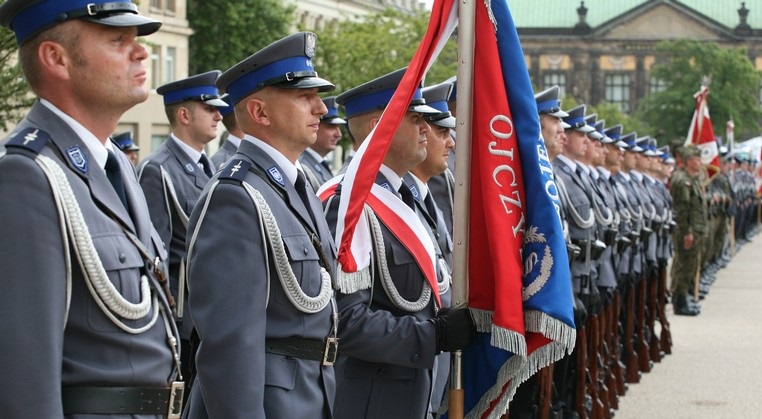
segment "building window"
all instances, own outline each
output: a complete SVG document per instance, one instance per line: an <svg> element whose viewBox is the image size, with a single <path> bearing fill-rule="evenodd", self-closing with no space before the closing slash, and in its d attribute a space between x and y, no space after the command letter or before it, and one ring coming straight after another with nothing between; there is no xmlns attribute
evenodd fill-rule
<svg viewBox="0 0 762 419"><path fill-rule="evenodd" d="M623 73L615 73L605 75L605 87L604 100L619 106L621 111L625 113L630 113L630 75Z"/></svg>
<svg viewBox="0 0 762 419"><path fill-rule="evenodd" d="M166 47L166 53L164 59L164 77L163 84L171 82L175 80L175 74L176 52L176 47Z"/></svg>
<svg viewBox="0 0 762 419"><path fill-rule="evenodd" d="M167 135L157 134L153 134L151 138L151 151L155 150L167 139Z"/></svg>
<svg viewBox="0 0 762 419"><path fill-rule="evenodd" d="M558 72L545 72L543 75L543 90L547 89L557 84L560 88L560 98L566 97L566 74Z"/></svg>
<svg viewBox="0 0 762 419"><path fill-rule="evenodd" d="M666 83L662 80L651 77L649 80L649 93L653 94L654 93L658 93L666 90Z"/></svg>
<svg viewBox="0 0 762 419"><path fill-rule="evenodd" d="M155 45L151 50L150 61L151 59L151 88L156 89L160 85L161 77L161 47Z"/></svg>
<svg viewBox="0 0 762 419"><path fill-rule="evenodd" d="M150 6L153 11L158 12L169 14L174 14L176 9L175 0L150 0Z"/></svg>

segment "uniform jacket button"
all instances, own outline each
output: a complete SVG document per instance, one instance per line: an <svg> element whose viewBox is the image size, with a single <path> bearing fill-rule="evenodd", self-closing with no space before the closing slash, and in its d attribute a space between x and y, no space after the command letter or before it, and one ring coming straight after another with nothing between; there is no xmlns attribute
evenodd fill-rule
<svg viewBox="0 0 762 419"><path fill-rule="evenodd" d="M377 375L384 375L385 371L384 367L379 367L377 370Z"/></svg>
<svg viewBox="0 0 762 419"><path fill-rule="evenodd" d="M126 260L126 255L124 253L120 253L119 257L119 261L122 263L124 263Z"/></svg>
<svg viewBox="0 0 762 419"><path fill-rule="evenodd" d="M416 353L412 355L411 360L414 362L418 362L420 359L420 355Z"/></svg>

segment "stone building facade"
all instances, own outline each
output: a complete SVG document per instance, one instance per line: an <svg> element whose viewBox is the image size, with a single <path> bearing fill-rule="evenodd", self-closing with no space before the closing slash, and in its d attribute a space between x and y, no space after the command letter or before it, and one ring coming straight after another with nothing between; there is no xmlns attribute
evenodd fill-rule
<svg viewBox="0 0 762 419"><path fill-rule="evenodd" d="M650 69L659 60L654 48L660 41L686 39L713 42L727 48L745 48L756 68L762 71L762 3L755 1L755 10L750 10L746 2L734 0L697 0L691 1L659 0L590 0L578 2L567 0L544 0L541 4L531 0L511 1L510 6L519 34L532 80L536 88L543 89L556 84L561 86L563 96L570 95L580 103L596 104L605 101L616 104L626 113L634 111L640 99L651 93L664 88L663 83L650 76Z"/></svg>

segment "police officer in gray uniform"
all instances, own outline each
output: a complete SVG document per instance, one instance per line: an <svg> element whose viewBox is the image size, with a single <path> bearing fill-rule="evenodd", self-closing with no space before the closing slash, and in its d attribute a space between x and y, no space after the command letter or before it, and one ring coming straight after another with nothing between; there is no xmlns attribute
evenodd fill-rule
<svg viewBox="0 0 762 419"><path fill-rule="evenodd" d="M129 161L108 139L124 112L148 98L143 62L149 55L137 37L155 32L161 23L139 15L135 3L91 0L88 4L72 0L9 0L0 5L0 24L15 31L23 71L38 99L26 116L4 141L0 166L0 220L3 240L0 285L0 414L4 419L112 417L151 418L167 417L171 404L179 415L180 394L173 392L177 370L177 334L162 284L163 249L151 225L147 206ZM171 393L177 396L170 404Z"/></svg>
<svg viewBox="0 0 762 419"><path fill-rule="evenodd" d="M418 207L425 218L433 234L432 239L436 244L437 256L443 272L440 288L440 296L443 307L451 307L451 296L450 283L452 268L452 256L453 248L452 239L446 225L445 218L428 186L428 182L434 177L441 175L448 167L448 158L454 146L454 141L450 134L450 130L455 128L456 119L448 112L447 101L453 84L446 82L422 89L422 93L427 105L439 110L440 114L428 114L424 116L431 128L427 136L427 157L403 177L405 184L409 187ZM434 415L439 411L449 376L450 355L447 351L437 356L434 374L430 412Z"/></svg>
<svg viewBox="0 0 762 419"><path fill-rule="evenodd" d="M337 366L337 380L336 419L377 418L421 419L427 416L432 391L432 371L436 354L464 348L475 336L475 328L468 309L440 310L433 287L407 247L392 232L393 227L379 219L376 231L383 239L374 246L373 262L378 266L365 268L369 271L343 283L337 295L339 305L341 350ZM424 138L429 130L423 113L440 114L438 110L425 105L420 89L416 89L411 103L396 132L376 179L376 184L393 194L390 199L401 199L413 211L408 222L420 222L425 229L426 223L402 177L426 157ZM403 68L349 90L338 96L337 102L344 106L350 134L356 139L364 140L378 122L404 74ZM341 190L337 189L336 195L325 199L326 217L332 229L336 226ZM438 269L437 281L441 283L442 269Z"/></svg>
<svg viewBox="0 0 762 419"><path fill-rule="evenodd" d="M333 177L333 173L327 160L325 160L326 155L335 149L338 141L341 137L341 126L346 125L346 121L339 117L338 106L335 101L335 96L323 98L323 102L329 111L321 119L317 135L317 141L305 150L300 157L299 160L310 184L315 191L322 185Z"/></svg>
<svg viewBox="0 0 762 419"><path fill-rule="evenodd" d="M222 119L217 107L228 107L221 99L214 84L221 71L215 70L163 85L156 90L163 96L165 111L173 131L164 143L142 161L138 168L138 177L149 207L152 221L169 252L169 266L170 288L177 303L176 318L183 342L182 351L183 375L190 376L191 354L190 336L192 329L192 323L185 320L187 307L185 270L186 258L186 230L189 214L214 170L202 147L216 137L216 124Z"/></svg>
<svg viewBox="0 0 762 419"><path fill-rule="evenodd" d="M197 373L186 411L187 418L331 418L335 389L333 362L336 355L337 312L333 295L332 275L335 271L335 249L319 201L301 173L297 160L304 148L315 140L320 117L328 111L317 93L334 89L334 85L319 77L312 65L317 40L313 33L301 32L276 41L227 70L216 83L219 88L230 95L240 125L245 134L237 153L212 179L192 212L188 230L188 277L190 314L200 340L196 358Z"/></svg>
<svg viewBox="0 0 762 419"><path fill-rule="evenodd" d="M217 168L223 167L228 160L236 153L244 135L237 122L233 104L230 102L229 95L223 95L222 99L229 106L218 108L222 118L222 122L226 129L228 134L223 144L210 158L213 166Z"/></svg>

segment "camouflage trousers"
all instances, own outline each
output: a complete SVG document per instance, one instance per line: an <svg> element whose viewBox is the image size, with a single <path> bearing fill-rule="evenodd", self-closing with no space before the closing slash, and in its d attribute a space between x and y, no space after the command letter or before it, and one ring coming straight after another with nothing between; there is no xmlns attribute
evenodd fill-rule
<svg viewBox="0 0 762 419"><path fill-rule="evenodd" d="M672 289L675 295L693 294L696 281L703 258L703 251L705 238L703 234L694 234L694 241L693 246L689 249L684 249L683 244L683 236L677 234L673 236L674 250L674 255L671 269Z"/></svg>

